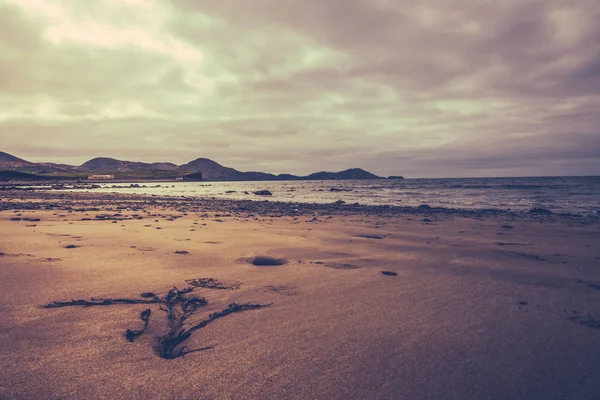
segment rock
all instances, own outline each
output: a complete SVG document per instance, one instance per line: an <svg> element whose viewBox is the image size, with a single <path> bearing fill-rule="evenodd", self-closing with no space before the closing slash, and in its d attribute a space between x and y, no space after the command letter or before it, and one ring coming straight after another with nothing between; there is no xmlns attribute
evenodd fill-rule
<svg viewBox="0 0 600 400"><path fill-rule="evenodd" d="M537 208L532 208L529 212L530 214L541 215L552 215L553 213L553 212L547 209L536 207Z"/></svg>
<svg viewBox="0 0 600 400"><path fill-rule="evenodd" d="M397 276L398 274L394 272L390 271L381 271L381 274L388 276Z"/></svg>
<svg viewBox="0 0 600 400"><path fill-rule="evenodd" d="M360 235L357 235L357 237L365 238L370 239L376 239L380 240L383 239L383 236L370 234L364 234Z"/></svg>
<svg viewBox="0 0 600 400"><path fill-rule="evenodd" d="M345 204L345 201L341 200L337 200L339 201L334 202L334 204L339 205Z"/></svg>
<svg viewBox="0 0 600 400"><path fill-rule="evenodd" d="M432 207L426 204L423 204L417 207L419 208L417 209L422 210L430 210Z"/></svg>
<svg viewBox="0 0 600 400"><path fill-rule="evenodd" d="M270 196L273 194L270 191L266 190L261 190L259 191L255 191L254 193L255 195L266 196Z"/></svg>
<svg viewBox="0 0 600 400"><path fill-rule="evenodd" d="M259 255L250 260L253 265L258 266L278 266L282 265L286 263L286 259L280 259L268 256L263 255Z"/></svg>

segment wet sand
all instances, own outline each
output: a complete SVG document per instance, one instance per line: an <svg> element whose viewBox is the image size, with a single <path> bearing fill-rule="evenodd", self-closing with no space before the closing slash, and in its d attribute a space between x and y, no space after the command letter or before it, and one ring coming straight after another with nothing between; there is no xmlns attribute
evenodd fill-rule
<svg viewBox="0 0 600 400"><path fill-rule="evenodd" d="M502 213L456 213L431 210L372 209L349 206L279 206L268 203L149 199L141 197L53 194L4 194L0 206L0 398L97 399L544 399L596 399L600 389L600 223L598 219ZM185 344L191 348L211 348L170 360L158 357L155 348L157 337L166 333L166 318L158 305L126 304L88 307L41 308L50 302L97 298L139 298L144 291L163 296L174 286L184 288L203 277L227 284L225 289L198 287L193 292L209 301L186 322L190 325L226 308L228 304L262 304L270 306L227 315L194 332ZM125 340L125 329L141 329L140 312L152 308L149 328L132 343ZM251 263L258 254L285 261L282 265L258 266Z"/></svg>

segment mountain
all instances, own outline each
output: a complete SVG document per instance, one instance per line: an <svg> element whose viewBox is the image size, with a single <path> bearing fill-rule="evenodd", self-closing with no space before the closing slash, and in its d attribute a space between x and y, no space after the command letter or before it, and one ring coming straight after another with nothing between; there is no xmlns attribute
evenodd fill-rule
<svg viewBox="0 0 600 400"><path fill-rule="evenodd" d="M243 173L232 168L222 166L216 162L206 158L199 158L181 166L178 168L182 171L201 172L204 179L209 180L239 180Z"/></svg>
<svg viewBox="0 0 600 400"><path fill-rule="evenodd" d="M224 166L212 160L205 158L199 158L179 166L175 164L166 162L157 162L153 163L126 161L105 157L94 158L78 166L45 162L46 163L33 163L0 151L0 170L20 172L30 174L37 174L41 179L43 175L61 178L81 178L90 173L99 173L114 174L117 179L172 179L180 177L196 180L201 176L203 180L216 181L258 181L281 180L332 180L355 179L381 179L377 176L360 168L353 168L338 172L329 172L323 171L304 176L285 174L276 175L269 173L254 171L244 172Z"/></svg>
<svg viewBox="0 0 600 400"><path fill-rule="evenodd" d="M286 180L334 180L367 179L380 179L380 177L359 168L355 168L337 172L327 172L323 171L302 177L289 174L284 174L276 175L268 173L252 171L248 172L242 172L231 168L225 167L209 159L204 158L200 158L181 166L179 170L186 171L198 171L202 173L204 179L209 180L246 181Z"/></svg>
<svg viewBox="0 0 600 400"><path fill-rule="evenodd" d="M40 163L36 164L46 169L49 172L77 172L81 169L78 167L65 164L58 164L54 163L44 162L45 163Z"/></svg>
<svg viewBox="0 0 600 400"><path fill-rule="evenodd" d="M107 172L130 171L176 171L180 168L172 163L151 163L137 162L123 161L111 158L99 157L88 161L81 165L82 170L93 172Z"/></svg>
<svg viewBox="0 0 600 400"><path fill-rule="evenodd" d="M32 163L18 168L19 171L27 173L38 174L74 173L79 172L79 167L62 164L48 163Z"/></svg>
<svg viewBox="0 0 600 400"><path fill-rule="evenodd" d="M280 174L276 177L280 180L300 180L303 178L298 176L290 174Z"/></svg>
<svg viewBox="0 0 600 400"><path fill-rule="evenodd" d="M27 161L14 156L4 152L0 152L0 170L6 170L13 169L26 166L33 165L33 163Z"/></svg>
<svg viewBox="0 0 600 400"><path fill-rule="evenodd" d="M348 180L375 179L380 179L380 177L359 168L353 168L338 172L327 172L323 171L311 174L303 178L307 180Z"/></svg>

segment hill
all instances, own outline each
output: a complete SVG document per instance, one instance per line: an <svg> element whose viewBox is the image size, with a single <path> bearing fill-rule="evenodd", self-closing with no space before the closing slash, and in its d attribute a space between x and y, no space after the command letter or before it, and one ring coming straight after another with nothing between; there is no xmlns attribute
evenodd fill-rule
<svg viewBox="0 0 600 400"><path fill-rule="evenodd" d="M299 176L288 174L275 175L270 173L255 171L244 172L225 166L206 158L199 158L179 166L173 163L165 162L156 162L152 163L120 160L107 157L96 157L78 166L74 166L47 162L43 163L33 163L0 151L0 170L14 171L29 174L46 175L63 178L84 178L87 174L96 173L114 174L117 179L173 179L185 176L196 181L201 176L203 180L216 181L257 181L280 180L322 180L381 179L377 176L360 168L353 168L338 172L331 172L323 171L304 176ZM197 173L201 174L197 175L189 176Z"/></svg>
<svg viewBox="0 0 600 400"><path fill-rule="evenodd" d="M311 174L303 178L309 180L351 180L374 179L379 179L381 178L367 171L363 170L359 168L353 168L338 172L327 172L323 171Z"/></svg>
<svg viewBox="0 0 600 400"><path fill-rule="evenodd" d="M179 171L184 171L201 172L204 179L209 180L241 180L242 172L229 167L225 167L214 161L206 158L199 158L179 167Z"/></svg>
<svg viewBox="0 0 600 400"><path fill-rule="evenodd" d="M176 164L170 163L150 163L138 162L124 161L111 158L99 157L88 161L81 165L80 169L85 171L96 172L139 171L176 171L180 168Z"/></svg>
<svg viewBox="0 0 600 400"><path fill-rule="evenodd" d="M4 152L0 152L0 170L7 170L26 166L34 164L30 162L22 159L21 159L10 154Z"/></svg>

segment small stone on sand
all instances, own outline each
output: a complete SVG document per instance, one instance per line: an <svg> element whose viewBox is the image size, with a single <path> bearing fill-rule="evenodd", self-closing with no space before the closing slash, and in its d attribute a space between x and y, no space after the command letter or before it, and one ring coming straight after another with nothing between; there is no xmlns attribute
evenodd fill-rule
<svg viewBox="0 0 600 400"><path fill-rule="evenodd" d="M264 255L258 255L251 259L250 260L253 265L258 266L278 266L282 265L286 263L286 260L272 257Z"/></svg>

